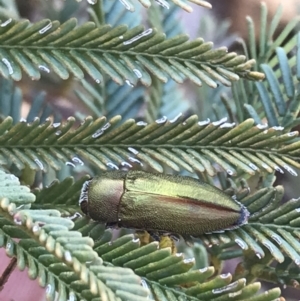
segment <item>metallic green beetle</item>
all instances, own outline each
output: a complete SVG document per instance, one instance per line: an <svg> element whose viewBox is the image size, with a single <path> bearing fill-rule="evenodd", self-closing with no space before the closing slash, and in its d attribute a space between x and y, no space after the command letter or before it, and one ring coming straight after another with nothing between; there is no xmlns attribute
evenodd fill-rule
<svg viewBox="0 0 300 301"><path fill-rule="evenodd" d="M244 206L217 188L190 177L148 173L143 171L109 171L85 182L82 189L79 203L83 212L94 220L105 224L109 227L123 227L149 231L151 233L180 235L184 237L198 237L206 233L232 229L247 223L249 212Z"/></svg>

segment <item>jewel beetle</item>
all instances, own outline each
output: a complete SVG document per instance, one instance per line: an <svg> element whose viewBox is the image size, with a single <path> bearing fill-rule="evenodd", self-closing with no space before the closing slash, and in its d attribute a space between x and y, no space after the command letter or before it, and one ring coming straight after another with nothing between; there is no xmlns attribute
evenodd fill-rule
<svg viewBox="0 0 300 301"><path fill-rule="evenodd" d="M136 171L108 171L85 182L82 188L79 203L82 211L92 219L104 223L109 227L122 227L142 230L146 230L151 233L177 235L185 237L198 237L206 233L222 231L235 228L247 223L249 213L246 207L217 188L213 186L190 177L176 175L158 174L134 170Z"/></svg>

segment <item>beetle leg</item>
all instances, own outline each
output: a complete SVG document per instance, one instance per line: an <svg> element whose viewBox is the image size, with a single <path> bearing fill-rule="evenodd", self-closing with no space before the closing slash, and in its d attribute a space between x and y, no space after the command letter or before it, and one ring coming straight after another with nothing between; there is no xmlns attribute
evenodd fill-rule
<svg viewBox="0 0 300 301"><path fill-rule="evenodd" d="M173 240L177 242L180 240L180 236L178 234L168 233L167 235Z"/></svg>
<svg viewBox="0 0 300 301"><path fill-rule="evenodd" d="M160 234L158 232L150 231L147 230L147 231L151 237L154 241L158 241L159 243L160 239Z"/></svg>
<svg viewBox="0 0 300 301"><path fill-rule="evenodd" d="M189 247L193 247L194 246L194 242L191 236L187 235L183 236L182 236L185 241L185 242Z"/></svg>
<svg viewBox="0 0 300 301"><path fill-rule="evenodd" d="M250 192L250 188L248 184L245 179L241 179L240 183L241 183L242 190L239 193L239 199L243 199L241 198L248 196Z"/></svg>
<svg viewBox="0 0 300 301"><path fill-rule="evenodd" d="M117 229L118 227L118 223L116 222L112 222L110 223L106 223L105 228L108 229Z"/></svg>

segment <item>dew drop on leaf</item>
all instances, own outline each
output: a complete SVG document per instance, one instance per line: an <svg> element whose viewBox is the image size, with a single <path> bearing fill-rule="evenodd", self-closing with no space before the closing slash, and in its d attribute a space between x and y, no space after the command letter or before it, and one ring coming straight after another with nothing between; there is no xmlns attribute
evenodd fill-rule
<svg viewBox="0 0 300 301"><path fill-rule="evenodd" d="M34 161L38 166L40 169L41 170L43 171L44 169L44 167L42 163L39 159L35 158L37 159L34 159Z"/></svg>
<svg viewBox="0 0 300 301"><path fill-rule="evenodd" d="M142 78L142 72L141 74L140 70L136 69L133 69L133 71L137 77L138 78Z"/></svg>
<svg viewBox="0 0 300 301"><path fill-rule="evenodd" d="M9 18L9 19L2 23L0 26L3 27L7 26L8 24L12 22L12 18Z"/></svg>
<svg viewBox="0 0 300 301"><path fill-rule="evenodd" d="M43 65L39 65L38 68L42 71L47 72L45 73L50 73L50 69L47 67Z"/></svg>
<svg viewBox="0 0 300 301"><path fill-rule="evenodd" d="M165 123L167 120L167 118L168 117L164 116L161 118L156 120L155 122L159 124Z"/></svg>
<svg viewBox="0 0 300 301"><path fill-rule="evenodd" d="M150 28L132 38L128 40L123 42L124 45L129 45L134 42L145 36L149 35L154 31L152 30L154 29Z"/></svg>
<svg viewBox="0 0 300 301"><path fill-rule="evenodd" d="M52 28L52 22L51 22L47 24L47 25L38 31L40 32L38 33L43 34Z"/></svg>
<svg viewBox="0 0 300 301"><path fill-rule="evenodd" d="M5 58L3 58L2 61L6 66L10 75L13 74L13 69L9 61Z"/></svg>
<svg viewBox="0 0 300 301"><path fill-rule="evenodd" d="M121 163L121 164L123 167L128 166L126 167L132 168L132 165L125 161L124 161L122 162Z"/></svg>
<svg viewBox="0 0 300 301"><path fill-rule="evenodd" d="M117 170L119 170L118 166L111 162L107 162L109 163L106 163L107 167Z"/></svg>
<svg viewBox="0 0 300 301"><path fill-rule="evenodd" d="M140 121L135 124L138 126L147 126L147 122L141 121Z"/></svg>
<svg viewBox="0 0 300 301"><path fill-rule="evenodd" d="M75 168L75 164L69 161L65 163L66 166L70 166L74 168Z"/></svg>

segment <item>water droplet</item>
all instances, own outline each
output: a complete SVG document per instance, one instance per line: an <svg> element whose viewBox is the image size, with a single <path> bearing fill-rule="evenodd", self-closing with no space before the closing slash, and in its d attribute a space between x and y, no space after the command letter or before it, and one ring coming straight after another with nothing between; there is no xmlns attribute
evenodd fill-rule
<svg viewBox="0 0 300 301"><path fill-rule="evenodd" d="M125 0L119 0L120 2L120 4L121 2L123 6L124 4L124 6L127 10L131 10L132 9L130 4Z"/></svg>
<svg viewBox="0 0 300 301"><path fill-rule="evenodd" d="M34 159L34 161L38 166L40 169L41 170L43 171L44 169L44 167L42 163L39 159L35 158L37 159Z"/></svg>
<svg viewBox="0 0 300 301"><path fill-rule="evenodd" d="M121 164L123 167L128 166L126 167L132 168L132 165L125 161L124 161L122 162L121 163Z"/></svg>
<svg viewBox="0 0 300 301"><path fill-rule="evenodd" d="M148 123L143 121L140 121L136 123L136 125L141 126L147 126Z"/></svg>
<svg viewBox="0 0 300 301"><path fill-rule="evenodd" d="M154 31L152 30L154 29L150 28L148 29L134 37L128 40L123 42L124 45L128 45L140 39L141 38L150 34Z"/></svg>
<svg viewBox="0 0 300 301"><path fill-rule="evenodd" d="M289 132L287 135L290 137L297 136L298 134L298 132L296 131L292 131L294 132Z"/></svg>
<svg viewBox="0 0 300 301"><path fill-rule="evenodd" d="M214 126L218 126L222 124L227 121L227 117L225 117L223 118L218 121L216 121L212 123Z"/></svg>
<svg viewBox="0 0 300 301"><path fill-rule="evenodd" d="M66 166L71 166L71 167L75 168L75 164L73 164L73 163L68 161L68 162L65 163Z"/></svg>
<svg viewBox="0 0 300 301"><path fill-rule="evenodd" d="M283 168L287 170L290 174L294 176L298 176L297 172L289 166L288 165L284 165Z"/></svg>
<svg viewBox="0 0 300 301"><path fill-rule="evenodd" d="M62 132L63 131L58 130L60 131L56 131L55 134L55 135L59 136Z"/></svg>
<svg viewBox="0 0 300 301"><path fill-rule="evenodd" d="M210 119L208 117L207 120L201 121L198 122L199 127L200 126L203 126L209 124L210 123Z"/></svg>
<svg viewBox="0 0 300 301"><path fill-rule="evenodd" d="M183 263L187 264L190 263L195 262L195 258L187 258L189 259L185 259L184 258Z"/></svg>
<svg viewBox="0 0 300 301"><path fill-rule="evenodd" d="M128 160L134 163L137 163L141 165L142 167L143 165L140 160L137 159L132 157L128 157Z"/></svg>
<svg viewBox="0 0 300 301"><path fill-rule="evenodd" d="M180 113L172 119L171 118L170 123L173 123L177 121L177 120L184 114Z"/></svg>
<svg viewBox="0 0 300 301"><path fill-rule="evenodd" d="M227 291L231 290L235 288L239 285L239 282L237 281L234 282L226 286L219 288L213 289L212 292L214 294L218 294L223 293Z"/></svg>
<svg viewBox="0 0 300 301"><path fill-rule="evenodd" d="M248 249L247 244L245 244L245 242L240 239L235 239L235 241L240 248L244 250Z"/></svg>
<svg viewBox="0 0 300 301"><path fill-rule="evenodd" d="M134 239L132 239L132 242L136 243L140 242L140 239L138 238Z"/></svg>
<svg viewBox="0 0 300 301"><path fill-rule="evenodd" d="M137 69L133 69L133 71L137 77L138 78L142 78L142 73Z"/></svg>
<svg viewBox="0 0 300 301"><path fill-rule="evenodd" d="M165 123L167 120L167 118L168 117L164 116L161 118L156 120L155 122L159 124Z"/></svg>
<svg viewBox="0 0 300 301"><path fill-rule="evenodd" d="M92 138L97 138L103 134L105 130L107 130L111 125L110 123L106 123L101 129L95 132L92 136Z"/></svg>
<svg viewBox="0 0 300 301"><path fill-rule="evenodd" d="M72 256L70 252L71 251L65 251L64 253L64 257L67 262L71 262L72 260Z"/></svg>
<svg viewBox="0 0 300 301"><path fill-rule="evenodd" d="M266 243L263 243L265 247L267 247L272 254L274 250L273 249L273 248L269 243L265 242Z"/></svg>
<svg viewBox="0 0 300 301"><path fill-rule="evenodd" d="M268 124L259 124L255 126L259 129L266 129L268 126Z"/></svg>
<svg viewBox="0 0 300 301"><path fill-rule="evenodd" d="M119 39L123 39L124 38L122 34L120 37L119 35Z"/></svg>
<svg viewBox="0 0 300 301"><path fill-rule="evenodd" d="M97 2L97 0L87 0L88 3L92 5L95 5Z"/></svg>
<svg viewBox="0 0 300 301"><path fill-rule="evenodd" d="M5 58L3 58L2 61L6 66L8 69L8 71L10 75L13 74L13 69L9 61Z"/></svg>
<svg viewBox="0 0 300 301"><path fill-rule="evenodd" d="M272 234L272 236L271 236L273 240L275 240L278 245L281 245L282 243L282 241L280 237L276 234Z"/></svg>
<svg viewBox="0 0 300 301"><path fill-rule="evenodd" d="M167 1L163 0L155 0L158 4L164 8L169 9L170 7L170 6Z"/></svg>
<svg viewBox="0 0 300 301"><path fill-rule="evenodd" d="M43 65L39 65L38 68L43 71L47 73L50 73L50 69L47 67Z"/></svg>
<svg viewBox="0 0 300 301"><path fill-rule="evenodd" d="M258 167L254 164L252 163L249 163L249 167L256 171L257 169L258 171Z"/></svg>
<svg viewBox="0 0 300 301"><path fill-rule="evenodd" d="M227 274L222 274L221 273L220 278L225 279L232 276L231 275L230 273L225 273Z"/></svg>
<svg viewBox="0 0 300 301"><path fill-rule="evenodd" d="M23 123L28 121L24 118L22 118L21 117L20 122L24 122Z"/></svg>
<svg viewBox="0 0 300 301"><path fill-rule="evenodd" d="M297 259L293 262L298 266L300 266L300 260L298 259Z"/></svg>
<svg viewBox="0 0 300 301"><path fill-rule="evenodd" d="M200 269L199 270L200 273L206 273L204 272L208 271L208 267L205 267Z"/></svg>
<svg viewBox="0 0 300 301"><path fill-rule="evenodd" d="M117 170L119 170L118 166L112 163L113 162L109 162L105 164L110 168Z"/></svg>
<svg viewBox="0 0 300 301"><path fill-rule="evenodd" d="M234 171L233 171L229 169L226 170L226 171L229 176L230 174L230 176L234 174Z"/></svg>
<svg viewBox="0 0 300 301"><path fill-rule="evenodd" d="M35 233L37 232L42 228L38 225L40 224L34 224L34 226L32 228L32 232Z"/></svg>
<svg viewBox="0 0 300 301"><path fill-rule="evenodd" d="M276 165L275 164L274 169L282 174L284 174L284 172L279 166Z"/></svg>
<svg viewBox="0 0 300 301"><path fill-rule="evenodd" d="M98 84L102 83L101 82L101 80L99 79L95 79L95 82Z"/></svg>
<svg viewBox="0 0 300 301"><path fill-rule="evenodd" d="M300 213L300 208L296 208L295 211L298 213Z"/></svg>
<svg viewBox="0 0 300 301"><path fill-rule="evenodd" d="M257 252L256 254L255 252L255 254L258 259L262 259L263 258L262 254Z"/></svg>
<svg viewBox="0 0 300 301"><path fill-rule="evenodd" d="M127 79L126 78L125 82L128 86L133 87L135 86Z"/></svg>
<svg viewBox="0 0 300 301"><path fill-rule="evenodd" d="M128 150L135 155L137 155L139 152L135 149L131 147L128 147Z"/></svg>
<svg viewBox="0 0 300 301"><path fill-rule="evenodd" d="M284 130L284 127L280 126L273 126L272 128L277 131L281 131Z"/></svg>
<svg viewBox="0 0 300 301"><path fill-rule="evenodd" d="M52 22L51 22L46 25L46 26L39 30L39 32L40 34L44 34L46 32L50 29L52 28Z"/></svg>
<svg viewBox="0 0 300 301"><path fill-rule="evenodd" d="M61 125L60 121L59 123L54 123L51 125L55 128L59 127Z"/></svg>
<svg viewBox="0 0 300 301"><path fill-rule="evenodd" d="M267 164L263 163L262 162L262 167L266 169L269 169L269 166Z"/></svg>
<svg viewBox="0 0 300 301"><path fill-rule="evenodd" d="M73 157L72 160L73 162L81 165L82 167L84 164L84 163L81 159L77 157Z"/></svg>
<svg viewBox="0 0 300 301"><path fill-rule="evenodd" d="M103 134L105 132L101 129L99 130L92 135L92 138L97 138Z"/></svg>
<svg viewBox="0 0 300 301"><path fill-rule="evenodd" d="M232 128L237 124L233 123L225 123L221 125L220 128Z"/></svg>
<svg viewBox="0 0 300 301"><path fill-rule="evenodd" d="M9 18L9 19L2 23L1 24L0 26L3 27L7 26L8 24L12 22L12 18Z"/></svg>

